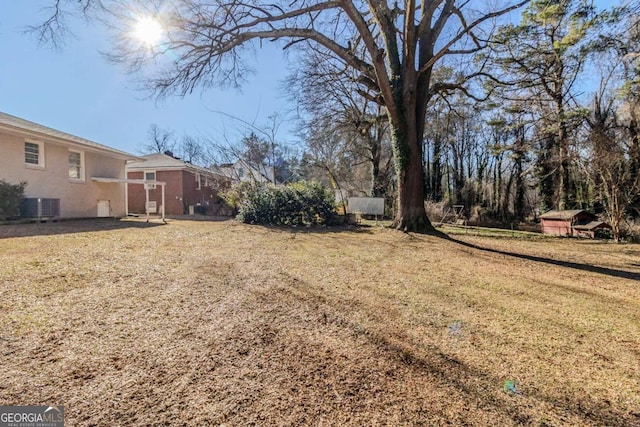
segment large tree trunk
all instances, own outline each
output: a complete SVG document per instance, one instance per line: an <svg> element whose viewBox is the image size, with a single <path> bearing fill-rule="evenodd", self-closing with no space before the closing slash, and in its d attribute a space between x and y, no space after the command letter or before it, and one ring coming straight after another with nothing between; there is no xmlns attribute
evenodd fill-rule
<svg viewBox="0 0 640 427"><path fill-rule="evenodd" d="M435 229L427 217L424 204L424 171L422 161L422 146L417 137L417 130L408 133L406 129L398 129L392 126L392 142L396 159L396 164L398 195L398 209L392 227L407 232L434 233Z"/></svg>
<svg viewBox="0 0 640 427"><path fill-rule="evenodd" d="M426 214L424 203L424 177L421 163L412 157L408 166L404 172L398 178L398 209L395 220L392 226L403 231L408 232L431 233L435 231Z"/></svg>

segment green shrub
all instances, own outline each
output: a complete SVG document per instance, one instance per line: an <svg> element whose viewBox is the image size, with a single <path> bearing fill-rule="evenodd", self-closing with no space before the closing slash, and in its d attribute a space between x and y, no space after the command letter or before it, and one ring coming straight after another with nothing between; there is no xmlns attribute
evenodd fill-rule
<svg viewBox="0 0 640 427"><path fill-rule="evenodd" d="M333 215L335 210L334 194L318 183L311 183L302 181L285 186L278 187L271 185L249 187L244 190L237 218L244 223L285 225L316 225L328 223Z"/></svg>
<svg viewBox="0 0 640 427"><path fill-rule="evenodd" d="M24 191L27 185L27 182L21 182L18 184L12 184L0 179L0 220L4 220L19 216L21 203L24 196Z"/></svg>
<svg viewBox="0 0 640 427"><path fill-rule="evenodd" d="M226 190L219 193L219 195L228 206L232 208L235 215L239 211L244 199L247 197L247 193L254 190L254 185L249 182L241 182L232 186Z"/></svg>

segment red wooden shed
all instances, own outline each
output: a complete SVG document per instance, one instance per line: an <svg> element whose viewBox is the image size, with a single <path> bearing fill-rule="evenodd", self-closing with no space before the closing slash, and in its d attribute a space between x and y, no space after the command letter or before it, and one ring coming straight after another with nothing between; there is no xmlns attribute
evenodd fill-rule
<svg viewBox="0 0 640 427"><path fill-rule="evenodd" d="M611 229L611 225L597 220L597 217L583 210L552 210L540 216L542 233L556 235L565 236L584 237L595 238L596 231L603 229Z"/></svg>

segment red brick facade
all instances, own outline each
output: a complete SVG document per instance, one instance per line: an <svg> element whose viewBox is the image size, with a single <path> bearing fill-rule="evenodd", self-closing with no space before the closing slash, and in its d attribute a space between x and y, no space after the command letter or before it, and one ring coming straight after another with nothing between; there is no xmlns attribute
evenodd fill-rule
<svg viewBox="0 0 640 427"><path fill-rule="evenodd" d="M200 174L200 188L197 188L196 173L188 170L172 170L166 171L156 170L156 181L165 182L165 215L180 215L189 213L189 207L193 205L195 213L219 215L222 204L217 194L217 190L207 185L208 180ZM145 214L145 190L143 185L137 184L128 184L128 207L129 213L140 214ZM157 189L149 189L149 200L156 202L158 213L161 209L162 199L161 187L157 185ZM144 179L142 171L128 171L128 179Z"/></svg>

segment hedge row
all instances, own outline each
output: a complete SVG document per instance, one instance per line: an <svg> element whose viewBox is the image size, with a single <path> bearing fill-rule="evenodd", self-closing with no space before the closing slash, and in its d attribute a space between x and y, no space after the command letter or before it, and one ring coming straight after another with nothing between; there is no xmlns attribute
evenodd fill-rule
<svg viewBox="0 0 640 427"><path fill-rule="evenodd" d="M12 184L0 179L0 220L4 220L20 216L20 206L24 195L24 191L27 184L26 182L21 182L18 184Z"/></svg>
<svg viewBox="0 0 640 427"><path fill-rule="evenodd" d="M270 185L264 186L256 186L248 188L243 191L242 197L237 218L242 222L256 224L291 225L313 225L328 224L335 212L334 194L319 183L299 182L279 187Z"/></svg>

